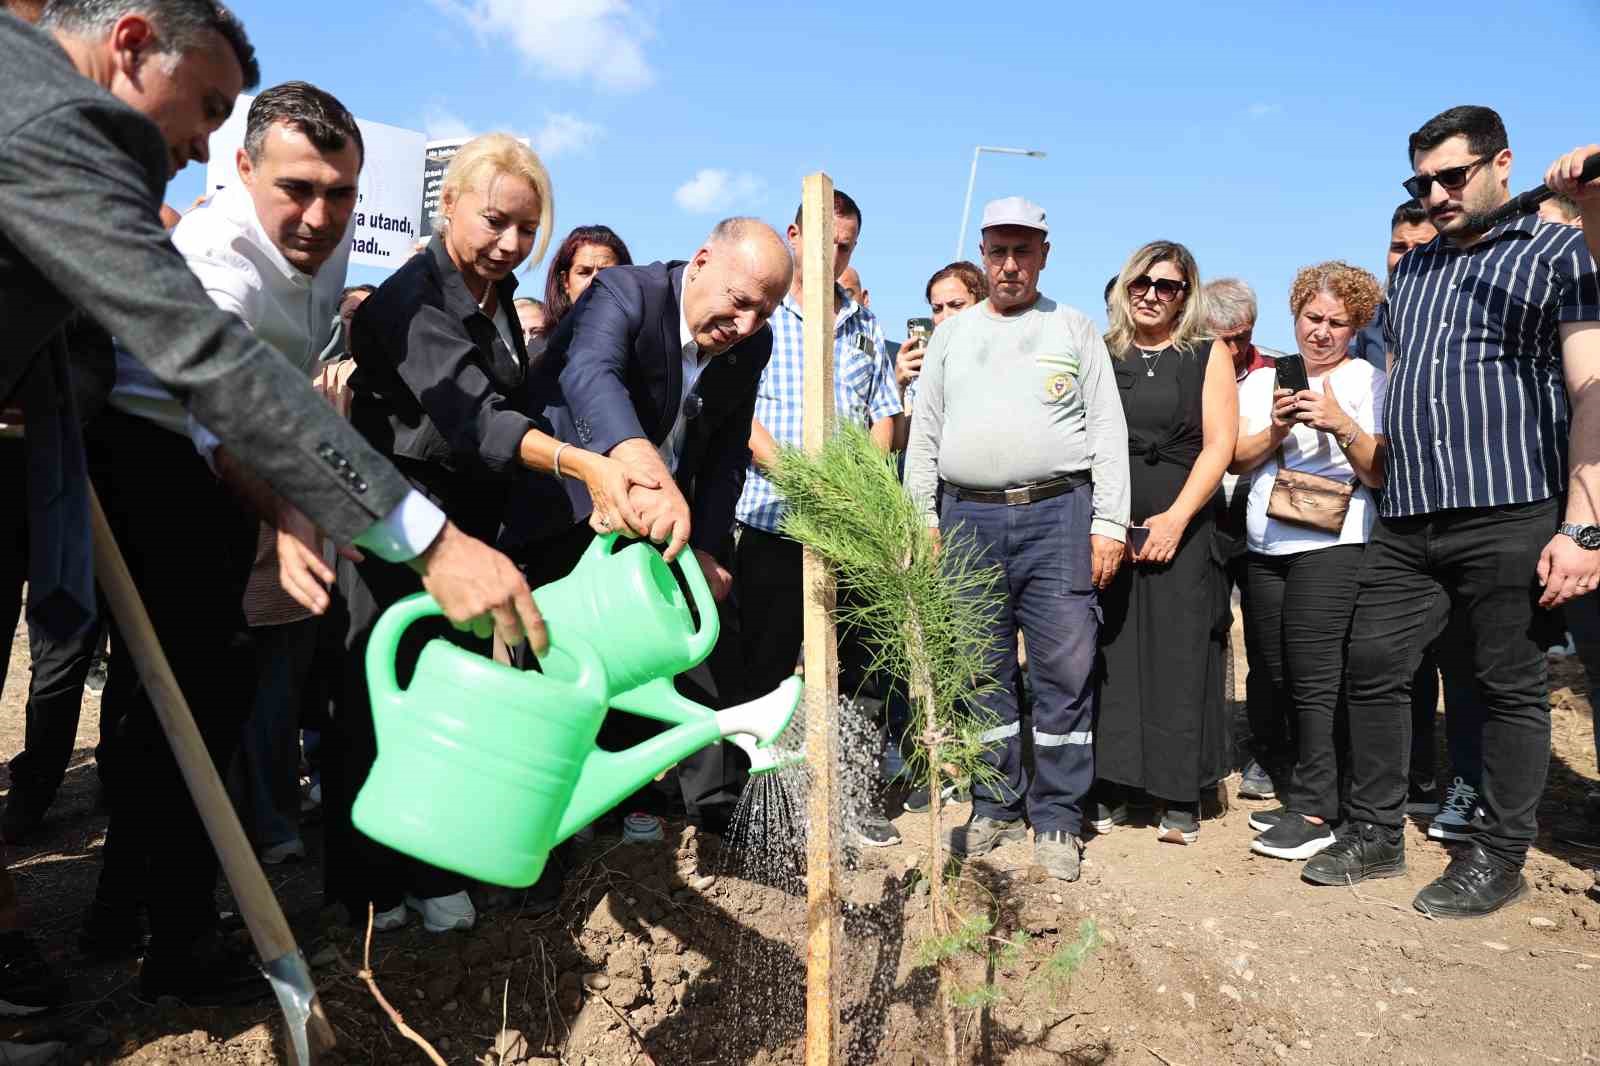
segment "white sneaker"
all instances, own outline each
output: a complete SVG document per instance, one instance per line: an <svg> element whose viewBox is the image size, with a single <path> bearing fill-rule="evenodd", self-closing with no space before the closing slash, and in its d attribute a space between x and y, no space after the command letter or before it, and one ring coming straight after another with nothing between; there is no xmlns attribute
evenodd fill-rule
<svg viewBox="0 0 1600 1066"><path fill-rule="evenodd" d="M409 921L409 912L404 902L391 909L374 913L372 920L372 926L375 931L384 932L404 927Z"/></svg>
<svg viewBox="0 0 1600 1066"><path fill-rule="evenodd" d="M461 891L447 896L419 899L408 895L405 899L405 905L422 916L424 928L430 932L439 933L470 930L475 926L476 911L467 892Z"/></svg>
<svg viewBox="0 0 1600 1066"><path fill-rule="evenodd" d="M1474 815L1480 809L1477 804L1478 791L1457 776L1447 790L1440 812L1434 816L1426 832L1429 838L1435 840L1462 841L1472 839L1473 833L1471 822Z"/></svg>
<svg viewBox="0 0 1600 1066"><path fill-rule="evenodd" d="M306 859L306 848L299 836L266 848L260 851L260 862L267 865L276 865L291 861L298 861Z"/></svg>

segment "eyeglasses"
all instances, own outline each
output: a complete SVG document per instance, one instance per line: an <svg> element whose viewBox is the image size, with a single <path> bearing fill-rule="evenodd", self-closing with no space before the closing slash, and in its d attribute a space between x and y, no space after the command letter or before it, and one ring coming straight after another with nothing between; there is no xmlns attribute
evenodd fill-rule
<svg viewBox="0 0 1600 1066"><path fill-rule="evenodd" d="M1188 290L1188 283L1166 279L1153 279L1147 274L1131 279L1127 284L1127 292L1135 298L1141 298L1153 288L1159 302L1171 303Z"/></svg>
<svg viewBox="0 0 1600 1066"><path fill-rule="evenodd" d="M1467 164L1446 168L1432 175L1416 175L1402 182L1403 187L1413 197L1420 201L1429 196L1433 183L1437 182L1447 190L1454 191L1464 187L1475 169L1492 159L1491 155L1481 157Z"/></svg>

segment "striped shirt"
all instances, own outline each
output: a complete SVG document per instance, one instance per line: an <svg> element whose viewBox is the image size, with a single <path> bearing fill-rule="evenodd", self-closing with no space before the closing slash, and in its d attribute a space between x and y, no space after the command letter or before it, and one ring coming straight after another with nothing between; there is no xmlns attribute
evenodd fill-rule
<svg viewBox="0 0 1600 1066"><path fill-rule="evenodd" d="M1390 285L1385 340L1394 358L1383 425L1389 444L1380 514L1387 519L1421 515L1457 508L1499 507L1548 499L1565 493L1569 421L1558 325L1600 320L1600 280L1579 228L1544 222L1529 214L1495 227L1473 246L1461 250L1441 237L1407 254L1398 264Z"/></svg>
<svg viewBox="0 0 1600 1066"><path fill-rule="evenodd" d="M875 315L836 288L836 313L834 333L835 424L850 422L864 427L903 410L895 380L893 360L887 355L883 333ZM801 308L787 295L769 320L773 334L772 354L759 384L754 418L766 428L778 445L801 446L804 354ZM770 532L779 532L784 512L783 500L754 463L751 464L737 508L737 519L742 524Z"/></svg>

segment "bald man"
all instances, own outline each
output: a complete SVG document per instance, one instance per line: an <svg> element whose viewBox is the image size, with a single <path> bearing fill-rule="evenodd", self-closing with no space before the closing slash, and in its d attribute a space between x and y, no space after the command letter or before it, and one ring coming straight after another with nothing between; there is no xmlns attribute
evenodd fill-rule
<svg viewBox="0 0 1600 1066"><path fill-rule="evenodd" d="M614 267L601 272L556 329L530 384L534 396L547 399L546 414L561 440L629 462L655 478L660 489L634 491L639 509L669 559L688 545L719 601L731 589L730 560L735 507L745 483L757 388L773 347L768 321L790 286L793 266L787 245L771 227L753 218L731 218L719 223L688 261ZM583 487L567 488L558 528L552 530L550 494L562 491L549 478L529 479L529 491L514 495L505 546L524 563L529 581L536 587L567 573L592 536L585 521L592 507ZM738 797L738 773L715 747L679 765L680 781L690 815L709 828L720 830ZM712 664L722 690L720 666Z"/></svg>

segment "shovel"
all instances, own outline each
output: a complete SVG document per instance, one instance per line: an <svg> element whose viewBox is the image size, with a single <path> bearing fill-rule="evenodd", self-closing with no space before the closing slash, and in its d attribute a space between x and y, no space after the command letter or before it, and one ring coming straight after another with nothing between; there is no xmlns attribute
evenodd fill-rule
<svg viewBox="0 0 1600 1066"><path fill-rule="evenodd" d="M91 487L91 507L96 576L147 691L261 959L265 973L283 1011L288 1032L286 1041L294 1066L313 1066L321 1052L332 1048L336 1040L323 1011L306 962L244 832L174 676L98 500Z"/></svg>

